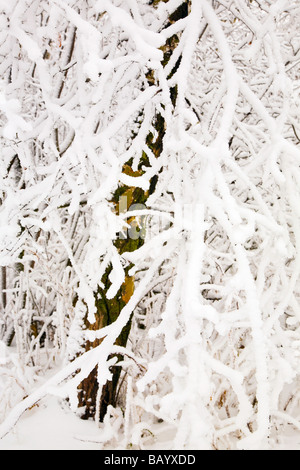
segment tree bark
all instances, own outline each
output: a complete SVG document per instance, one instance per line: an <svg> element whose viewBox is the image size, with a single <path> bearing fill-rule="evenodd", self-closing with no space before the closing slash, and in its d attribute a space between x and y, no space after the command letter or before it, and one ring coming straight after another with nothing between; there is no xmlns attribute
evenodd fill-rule
<svg viewBox="0 0 300 470"><path fill-rule="evenodd" d="M95 296L97 310L95 324L90 324L86 317L85 322L86 327L91 330L97 330L109 325L117 319L121 311L130 299L134 291L134 279L128 275L130 267L126 271L125 281L114 299L108 301L106 294L110 286L109 277L112 268L110 266L101 281L105 288L99 288ZM83 409L82 419L95 418L96 414L99 388L97 378L98 371L97 366L79 386L79 407ZM124 186L119 186L114 195L112 202L117 206L122 195L127 197L128 208L134 204L145 204L150 194L154 192L159 176L155 174L150 183L150 190L146 192L139 188ZM121 367L117 365L112 368L112 380L106 383L102 390L100 401L100 422L104 419L109 405L117 406L118 386L121 373ZM159 113L154 118L153 125L157 132L156 137L150 132L145 142L157 159L163 151L163 142L166 130L164 117ZM114 242L119 254L135 251L142 246L144 242L143 237L136 240L129 238L125 240L119 238ZM180 39L175 35L168 39L165 45L161 48L164 54L162 65L166 67ZM187 0L170 16L167 26L189 15L189 1ZM126 347L131 327L131 319L117 340L116 345ZM123 172L132 176L139 176L143 174L141 169L134 173L130 160L123 168ZM149 86L153 85L156 80L154 72L150 69L147 76ZM169 90L174 108L177 97L177 88L175 87ZM99 345L102 341L97 339L94 343L86 343L85 350L87 351ZM150 166L147 156L142 153L140 166ZM170 78L180 66L180 58L172 71ZM160 1L168 2L168 0L155 0L151 3L156 7Z"/></svg>

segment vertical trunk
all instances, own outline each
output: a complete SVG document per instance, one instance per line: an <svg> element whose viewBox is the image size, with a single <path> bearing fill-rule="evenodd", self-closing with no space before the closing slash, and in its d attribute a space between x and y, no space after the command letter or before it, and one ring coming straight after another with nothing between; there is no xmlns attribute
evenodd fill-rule
<svg viewBox="0 0 300 470"><path fill-rule="evenodd" d="M130 299L134 291L134 278L130 277L127 268L125 281L115 298L111 300L107 300L106 293L110 286L109 279L111 269L109 267L102 280L103 289L99 288L95 296L97 310L95 323L91 325L86 318L85 322L87 329L97 330L113 323L118 317L121 311ZM82 419L94 418L96 414L98 394L97 367L79 386L79 407L84 409ZM116 406L119 379L121 372L121 367L116 365L112 369L112 380L106 383L102 390L100 401L100 421L103 421L109 405ZM120 196L127 196L128 208L134 204L145 204L150 194L154 191L159 175L155 175L151 181L150 190L146 192L139 188L131 188L124 185L118 188L113 198L113 202L117 206ZM165 121L161 113L154 117L153 125L156 130L156 137L150 132L147 137L146 144L157 158L161 155L163 148L163 141L165 133ZM125 240L121 239L116 240L115 245L120 254L138 249L143 243L142 237L135 240L129 238ZM175 35L170 38L162 48L164 55L162 65L166 67L180 39ZM187 16L189 12L189 1L187 0L170 16L170 22L167 26ZM117 345L126 347L131 325L131 320L123 330L116 342ZM139 176L143 174L142 170L134 172L129 161L123 168L123 172L132 176ZM147 79L150 86L155 83L155 73L149 69ZM175 108L177 96L177 88L173 87L170 91L172 102ZM147 157L144 153L141 157L141 166L150 165ZM93 343L86 343L86 351L99 345L101 340ZM180 64L180 58L169 76L174 75ZM151 3L156 7L160 1L168 2L168 0L155 0Z"/></svg>
<svg viewBox="0 0 300 470"><path fill-rule="evenodd" d="M125 269L125 280L116 296L112 299L108 299L106 294L111 285L109 278L112 268L108 267L105 274L101 280L104 288L99 287L95 295L95 301L97 309L96 316L96 322L91 325L86 317L85 322L86 327L91 330L98 330L113 323L118 317L120 313L131 297L134 291L134 278L129 275L130 266ZM98 390L97 369L96 367L85 380L84 379L79 388L79 407L85 408L82 417L84 419L94 418L96 414ZM102 394L100 400L100 421L102 421L106 413L108 405L116 406L116 402L119 378L121 373L121 367L116 365L112 369L112 380L106 383L102 390ZM113 202L117 204L118 198L122 195L127 197L128 210L131 204L143 204L146 199L146 195L144 191L139 188L129 188L125 186L117 190ZM115 245L120 254L134 251L140 247L144 243L142 238L134 239L129 238L125 239L119 239L115 240ZM131 325L131 319L116 340L116 345L126 347ZM96 340L92 343L88 341L84 349L87 351L98 346L102 340ZM119 357L120 361L124 358Z"/></svg>

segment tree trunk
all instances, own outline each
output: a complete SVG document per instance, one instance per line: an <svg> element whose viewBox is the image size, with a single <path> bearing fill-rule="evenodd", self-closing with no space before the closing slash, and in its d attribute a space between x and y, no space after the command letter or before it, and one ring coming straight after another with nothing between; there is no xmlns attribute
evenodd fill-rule
<svg viewBox="0 0 300 470"><path fill-rule="evenodd" d="M97 330L109 325L117 319L121 311L130 299L134 291L134 278L129 276L130 266L126 271L125 281L114 299L108 301L106 294L110 286L109 277L112 268L109 267L102 280L103 289L99 288L95 296L97 310L95 324L90 324L86 317L85 322L86 327L91 330ZM97 366L79 386L79 407L84 409L82 419L95 418L97 410L98 391L99 389L97 377ZM127 210L134 204L145 204L150 194L154 192L159 175L155 175L150 182L150 190L146 192L139 188L135 188L122 185L117 188L112 201L117 208L121 196L127 197ZM109 405L117 406L118 386L121 373L121 367L117 365L112 368L112 379L102 389L100 400L100 409L99 420L103 421ZM164 117L159 113L154 118L153 125L157 132L156 138L150 132L145 142L157 159L163 151L163 141L166 130ZM119 254L135 251L144 244L143 236L135 239L130 238L125 239L119 238L114 242ZM166 67L179 41L178 35L170 37L162 48L164 55L162 65ZM187 0L170 16L167 26L187 16L189 12L189 1ZM126 347L131 325L131 319L117 340L116 345ZM134 173L130 160L123 168L123 172L131 176L141 176L144 172L140 169ZM174 108L177 97L177 86L169 90ZM147 77L149 86L154 84L156 80L154 72L149 70ZM141 157L140 167L145 166L150 166L147 156L143 153ZM92 343L88 342L85 347L86 351L99 345L102 340L97 340ZM172 71L170 77L175 73L179 66L181 60L180 58ZM155 0L151 3L156 7L160 1L168 2L168 0ZM130 226L134 226L134 218Z"/></svg>

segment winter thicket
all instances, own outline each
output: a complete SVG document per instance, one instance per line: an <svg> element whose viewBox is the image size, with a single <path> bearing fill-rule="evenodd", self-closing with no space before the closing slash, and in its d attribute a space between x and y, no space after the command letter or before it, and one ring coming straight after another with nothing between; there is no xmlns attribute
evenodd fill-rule
<svg viewBox="0 0 300 470"><path fill-rule="evenodd" d="M0 438L8 432L25 410L50 393L61 397L78 416L101 421L99 435L105 445L142 448L155 423L173 430L173 448L218 449L274 448L289 427L300 430L300 317L299 294L300 250L300 98L300 5L296 0L0 0L0 380Z"/></svg>

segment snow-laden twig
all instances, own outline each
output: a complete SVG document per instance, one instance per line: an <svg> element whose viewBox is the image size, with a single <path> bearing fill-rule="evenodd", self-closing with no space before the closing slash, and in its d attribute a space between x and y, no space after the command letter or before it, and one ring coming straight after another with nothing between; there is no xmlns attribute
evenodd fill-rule
<svg viewBox="0 0 300 470"><path fill-rule="evenodd" d="M300 262L299 195L298 81L299 39L298 26L300 11L296 0L269 2L185 0L155 1L152 6L147 0L82 2L54 2L50 10L47 0L31 3L13 0L1 5L0 52L0 118L1 122L0 203L0 254L2 288L0 320L1 340L17 349L13 362L5 361L2 382L24 396L0 426L0 436L7 434L22 414L50 392L69 399L73 411L78 407L78 385L98 366L98 399L110 376L118 354L127 380L127 405L125 412L125 436L120 442L142 444L144 420L162 419L176 431L174 448L267 448L270 442L269 436L278 433L271 417L300 426L292 411L284 409L283 398L299 377L299 280ZM135 291L114 322L98 330L83 330L86 317L93 325L97 292L108 269L107 302L119 294L127 275L134 276ZM140 248L119 254L116 241L129 219L146 226ZM123 191L130 203L133 192L143 192L147 204L122 210L116 195ZM117 410L115 423L104 419L102 443L116 438L123 421ZM57 372L38 389L33 380L53 366L52 357L63 361ZM127 348L119 348L115 342L130 320L132 325ZM6 414L10 401L7 393L1 403L1 417ZM86 342L97 343L96 348L86 351ZM295 407L296 397L287 397Z"/></svg>

